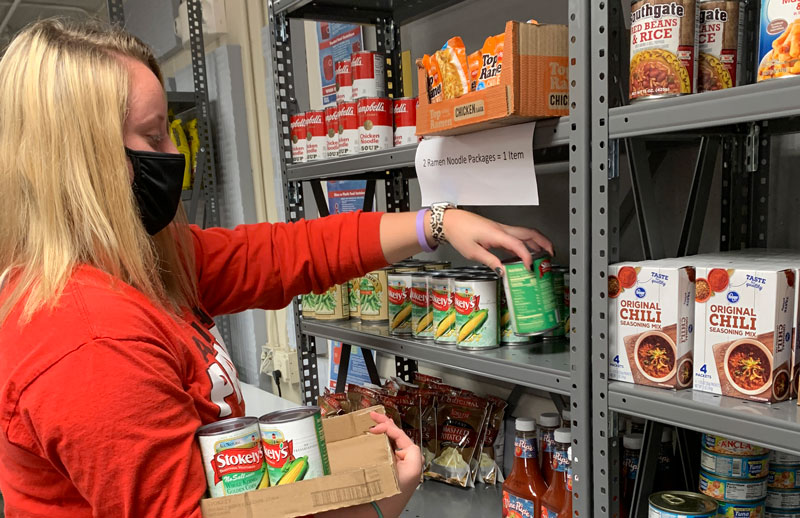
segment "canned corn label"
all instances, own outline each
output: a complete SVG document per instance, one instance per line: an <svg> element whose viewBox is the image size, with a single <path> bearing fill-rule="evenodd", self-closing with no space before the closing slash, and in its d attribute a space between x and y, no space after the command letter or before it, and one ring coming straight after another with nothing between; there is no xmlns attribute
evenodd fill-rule
<svg viewBox="0 0 800 518"><path fill-rule="evenodd" d="M717 500L732 502L754 501L764 499L767 491L767 478L752 480L740 480L721 477L705 472L701 472L699 476L699 491Z"/></svg>
<svg viewBox="0 0 800 518"><path fill-rule="evenodd" d="M275 423L263 422L270 414L262 417L260 421L261 438L267 465L267 470L271 485L281 485L302 480L306 480L330 474L330 468L326 445L324 439L321 415L317 413L294 421Z"/></svg>
<svg viewBox="0 0 800 518"><path fill-rule="evenodd" d="M266 467L259 439L258 424L254 424L232 432L198 437L203 459L210 496L217 497L242 493L257 489L265 476Z"/></svg>
<svg viewBox="0 0 800 518"><path fill-rule="evenodd" d="M390 333L396 335L408 335L412 334L411 325L411 318L412 308L410 299L411 281L411 275L390 274L388 282L388 309L390 325Z"/></svg>
<svg viewBox="0 0 800 518"><path fill-rule="evenodd" d="M734 502L723 502L719 502L717 518L764 518L765 508L764 502L762 501L750 503Z"/></svg>
<svg viewBox="0 0 800 518"><path fill-rule="evenodd" d="M800 488L800 467L794 466L771 465L769 471L769 480L768 484L771 489L796 489Z"/></svg>
<svg viewBox="0 0 800 518"><path fill-rule="evenodd" d="M456 343L455 325L456 319L456 312L453 303L453 286L454 282L452 278L444 277L432 278L431 295L431 302L433 309L434 331L434 339L436 343L452 344Z"/></svg>
<svg viewBox="0 0 800 518"><path fill-rule="evenodd" d="M782 510L796 510L800 509L800 491L794 490L782 490L769 488L767 493L766 504L767 508Z"/></svg>
<svg viewBox="0 0 800 518"><path fill-rule="evenodd" d="M767 454L754 457L725 455L705 450L701 450L701 467L705 470L716 475L723 477L753 479L762 478L768 475L769 471L769 462Z"/></svg>
<svg viewBox="0 0 800 518"><path fill-rule="evenodd" d="M524 264L520 262L505 264L505 274L503 278L514 333L520 335L535 335L544 333L558 326L559 318L556 299L554 293L550 261L545 257L534 259L533 271L528 271Z"/></svg>
<svg viewBox="0 0 800 518"><path fill-rule="evenodd" d="M410 292L410 296L412 308L411 327L413 336L421 339L433 339L434 335L433 320L434 322L433 309L430 303L430 297L429 286L427 277L414 277L412 281L412 287Z"/></svg>
<svg viewBox="0 0 800 518"><path fill-rule="evenodd" d="M498 343L497 328L497 318L496 281L490 280L482 280L468 281L456 280L453 299L456 313L455 329L457 345L463 348L479 349L496 347Z"/></svg>

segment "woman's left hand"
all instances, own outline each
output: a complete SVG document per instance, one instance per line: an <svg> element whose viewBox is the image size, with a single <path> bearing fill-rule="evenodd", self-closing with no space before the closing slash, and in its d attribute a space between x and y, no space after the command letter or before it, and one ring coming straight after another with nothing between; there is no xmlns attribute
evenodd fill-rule
<svg viewBox="0 0 800 518"><path fill-rule="evenodd" d="M535 229L504 225L463 210L451 209L444 212L443 228L446 239L461 255L470 260L480 262L494 269L500 268L502 264L500 260L487 250L494 248L506 250L520 257L530 270L532 263L531 251L535 252L546 251L552 256L554 253L551 241Z"/></svg>
<svg viewBox="0 0 800 518"><path fill-rule="evenodd" d="M398 427L390 417L376 412L371 412L370 416L377 424L369 430L375 434L386 433L393 445L401 491L409 497L417 487L421 479L423 460L420 448Z"/></svg>

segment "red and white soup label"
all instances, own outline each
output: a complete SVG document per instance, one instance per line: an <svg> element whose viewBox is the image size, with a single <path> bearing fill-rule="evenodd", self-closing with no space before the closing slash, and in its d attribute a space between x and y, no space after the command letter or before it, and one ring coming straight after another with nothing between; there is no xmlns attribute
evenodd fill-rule
<svg viewBox="0 0 800 518"><path fill-rule="evenodd" d="M304 113L292 115L290 118L290 128L291 150L294 163L302 163L306 161L306 145L307 135L305 117Z"/></svg>
<svg viewBox="0 0 800 518"><path fill-rule="evenodd" d="M350 155L360 153L359 128L356 102L344 102L338 104L338 118L339 130L338 134L339 146L339 156Z"/></svg>
<svg viewBox="0 0 800 518"><path fill-rule="evenodd" d="M352 85L352 95L355 100L364 97L386 97L385 68L384 55L371 51L360 51L352 54L351 59Z"/></svg>
<svg viewBox="0 0 800 518"><path fill-rule="evenodd" d="M398 146L415 143L419 140L416 134L416 116L417 98L399 98L393 100L394 122L395 129L394 136L394 146Z"/></svg>
<svg viewBox="0 0 800 518"><path fill-rule="evenodd" d="M361 152L366 152L392 148L393 142L392 100L386 98L372 98L358 98L357 105L357 110L359 129L359 137Z"/></svg>
<svg viewBox="0 0 800 518"><path fill-rule="evenodd" d="M327 144L327 157L332 158L337 157L339 153L339 136L338 132L339 128L338 106L331 106L324 109Z"/></svg>
<svg viewBox="0 0 800 518"><path fill-rule="evenodd" d="M313 161L327 158L327 137L324 111L320 110L306 112L306 129L307 133L306 154L307 161Z"/></svg>
<svg viewBox="0 0 800 518"><path fill-rule="evenodd" d="M353 101L353 79L351 69L351 59L349 58L335 62L336 103Z"/></svg>

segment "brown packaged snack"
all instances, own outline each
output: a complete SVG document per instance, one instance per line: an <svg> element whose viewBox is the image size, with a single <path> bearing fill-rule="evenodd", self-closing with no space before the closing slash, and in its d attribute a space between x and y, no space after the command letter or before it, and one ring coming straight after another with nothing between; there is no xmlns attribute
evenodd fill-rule
<svg viewBox="0 0 800 518"><path fill-rule="evenodd" d="M425 474L430 478L461 487L474 487L471 471L470 464L476 449L480 447L482 438L481 434L487 414L487 402L481 398L472 397L444 396L439 399L437 411L438 448L436 457L432 461Z"/></svg>
<svg viewBox="0 0 800 518"><path fill-rule="evenodd" d="M437 391L430 389L419 389L417 395L420 401L420 415L421 441L420 445L426 470L435 456L438 449L437 417L436 402Z"/></svg>
<svg viewBox="0 0 800 518"><path fill-rule="evenodd" d="M381 402L386 410L386 415L392 418L397 426L399 427L418 445L422 443L421 430L420 396L408 393L395 396L381 396Z"/></svg>
<svg viewBox="0 0 800 518"><path fill-rule="evenodd" d="M494 444L498 436L504 417L504 413L507 406L507 402L500 398L493 396L488 396L487 399L492 405L487 422L487 430L478 464L478 480L489 485L493 485L504 481L503 473L495 458L494 448Z"/></svg>
<svg viewBox="0 0 800 518"><path fill-rule="evenodd" d="M380 398L381 394L373 390L352 384L347 384L347 397L350 403L352 411L368 408L380 404Z"/></svg>
<svg viewBox="0 0 800 518"><path fill-rule="evenodd" d="M433 384L441 384L443 381L443 379L438 377L422 374L417 371L414 375L414 382L419 388L423 389L428 388Z"/></svg>

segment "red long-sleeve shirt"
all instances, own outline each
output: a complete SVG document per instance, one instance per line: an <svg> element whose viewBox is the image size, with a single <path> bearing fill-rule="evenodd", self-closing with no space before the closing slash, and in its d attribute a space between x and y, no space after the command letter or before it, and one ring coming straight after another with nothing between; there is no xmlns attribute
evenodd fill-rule
<svg viewBox="0 0 800 518"><path fill-rule="evenodd" d="M53 311L38 311L28 325L17 326L21 307L14 309L0 329L0 490L4 496L7 517L200 518L199 502L207 486L194 433L199 426L224 418L244 415L245 411L235 369L210 320L200 311L187 311L181 321L156 308L142 293L90 266L77 268ZM379 241L380 214L352 213L296 224L265 224L238 226L235 230L192 228L196 250L199 294L205 312L213 316L253 308L274 309L286 306L295 295L322 289L386 265Z"/></svg>

